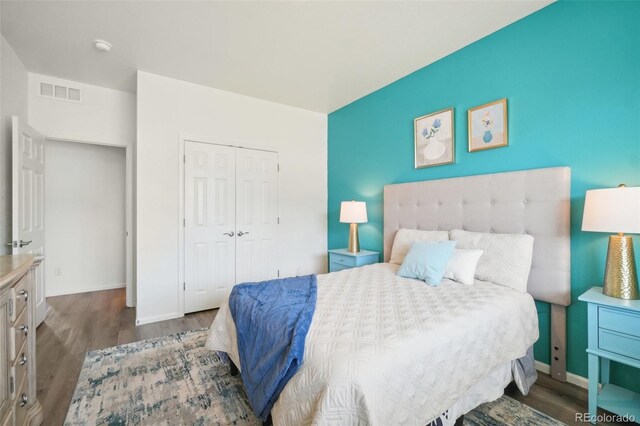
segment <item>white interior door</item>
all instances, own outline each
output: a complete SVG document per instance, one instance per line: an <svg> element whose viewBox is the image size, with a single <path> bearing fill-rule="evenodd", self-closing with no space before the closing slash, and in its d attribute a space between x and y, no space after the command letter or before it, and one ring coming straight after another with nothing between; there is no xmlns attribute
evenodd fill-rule
<svg viewBox="0 0 640 426"><path fill-rule="evenodd" d="M236 204L237 208L236 221L236 279L238 283L259 281L276 278L278 274L278 159L277 153L238 148L236 155Z"/></svg>
<svg viewBox="0 0 640 426"><path fill-rule="evenodd" d="M202 143L185 142L185 309L185 313L215 308L219 307L235 283L235 167L236 148Z"/></svg>
<svg viewBox="0 0 640 426"><path fill-rule="evenodd" d="M44 256L44 236L45 232L44 215L44 174L45 170L44 139L40 134L18 118L14 116L12 120L12 233L13 241L11 242L13 255L27 253ZM47 309L45 295L44 266L44 260L35 271L35 287L36 309L35 316L36 326L43 322Z"/></svg>

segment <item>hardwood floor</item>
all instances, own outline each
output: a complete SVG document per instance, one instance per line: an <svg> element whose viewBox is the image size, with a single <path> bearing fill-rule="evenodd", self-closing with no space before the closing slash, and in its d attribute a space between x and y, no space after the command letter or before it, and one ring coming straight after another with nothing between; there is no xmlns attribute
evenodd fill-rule
<svg viewBox="0 0 640 426"><path fill-rule="evenodd" d="M125 289L103 291L64 296L52 297L46 299L51 308L44 322L37 328L36 337L37 369L37 396L43 407L44 417L44 425L62 425L73 394L86 352L93 350L210 326L217 310L200 312L176 319L135 327L135 309L125 307Z"/></svg>
<svg viewBox="0 0 640 426"><path fill-rule="evenodd" d="M583 413L587 412L587 390L570 383L563 383L551 378L548 374L538 372L538 379L527 396L523 396L513 382L505 391L505 394L558 420L570 425L591 425L587 422L576 421L576 413ZM630 424L636 424L638 423L599 422L598 425L607 426ZM603 410L598 410L598 414L605 414Z"/></svg>
<svg viewBox="0 0 640 426"><path fill-rule="evenodd" d="M203 327L209 327L217 311L207 311L188 315L182 318L135 327L135 309L125 307L125 294L124 289L96 292L47 298L51 309L45 321L37 330L37 382L38 398L43 406L45 425L62 425L87 351L138 341ZM567 424L583 424L575 421L575 413L586 411L587 391L572 384L557 382L541 372L537 381L526 398L513 386L507 387L506 394ZM600 423L604 425L611 425L616 423Z"/></svg>

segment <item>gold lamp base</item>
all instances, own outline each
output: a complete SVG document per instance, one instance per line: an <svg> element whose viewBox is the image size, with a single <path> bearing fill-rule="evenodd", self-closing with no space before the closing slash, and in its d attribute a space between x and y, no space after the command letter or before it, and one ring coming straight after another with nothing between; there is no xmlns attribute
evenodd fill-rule
<svg viewBox="0 0 640 426"><path fill-rule="evenodd" d="M632 237L620 234L610 236L609 241L604 283L603 294L620 299L635 300L640 298L638 287L638 282Z"/></svg>
<svg viewBox="0 0 640 426"><path fill-rule="evenodd" d="M348 251L354 253L356 253L360 251L358 231L358 224L356 223L351 223L350 226L350 230L348 247Z"/></svg>

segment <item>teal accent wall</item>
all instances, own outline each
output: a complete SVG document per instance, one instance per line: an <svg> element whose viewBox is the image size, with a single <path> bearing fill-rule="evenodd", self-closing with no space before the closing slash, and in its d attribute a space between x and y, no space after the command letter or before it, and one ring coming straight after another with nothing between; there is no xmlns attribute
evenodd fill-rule
<svg viewBox="0 0 640 426"><path fill-rule="evenodd" d="M587 376L587 334L586 305L576 299L581 293L602 281L608 235L580 231L585 190L612 186L624 182L629 186L640 186L640 2L556 2L555 3L448 56L330 114L328 124L328 248L346 247L349 226L338 222L340 201L354 199L367 201L369 222L360 226L360 241L363 248L382 251L382 230L383 186L387 184L554 166L570 166L572 170L571 242L572 256L572 304L568 310L568 370L581 376ZM415 170L413 166L413 118L451 106L455 109L456 164ZM509 147L471 153L467 152L467 109L504 97L508 98ZM537 302L542 336L535 347L536 358L549 364L549 305ZM612 381L640 390L640 371L613 365ZM430 41L406 40L418 50L422 44L427 49ZM635 238L636 252L640 254L640 238Z"/></svg>

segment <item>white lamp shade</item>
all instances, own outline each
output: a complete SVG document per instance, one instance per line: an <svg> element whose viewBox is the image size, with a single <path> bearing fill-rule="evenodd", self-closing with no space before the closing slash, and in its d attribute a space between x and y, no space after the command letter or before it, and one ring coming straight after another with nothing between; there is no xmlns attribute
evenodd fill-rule
<svg viewBox="0 0 640 426"><path fill-rule="evenodd" d="M640 187L619 187L617 188L590 190L586 192L582 230L587 231L616 233L640 233Z"/></svg>
<svg viewBox="0 0 640 426"><path fill-rule="evenodd" d="M340 218L340 222L345 223L366 223L368 219L367 220L367 216L366 203L359 201L341 201Z"/></svg>

